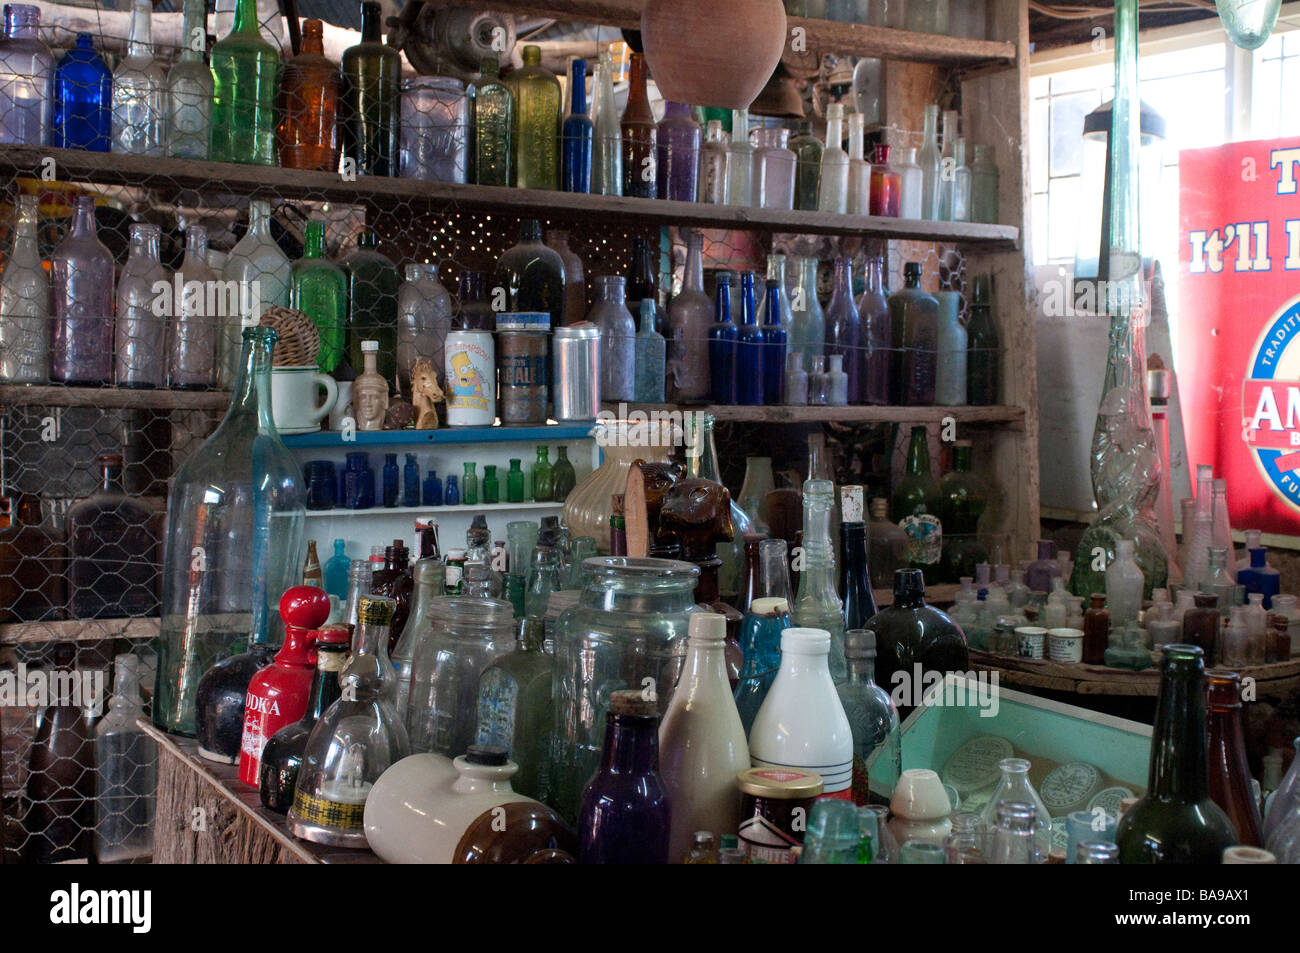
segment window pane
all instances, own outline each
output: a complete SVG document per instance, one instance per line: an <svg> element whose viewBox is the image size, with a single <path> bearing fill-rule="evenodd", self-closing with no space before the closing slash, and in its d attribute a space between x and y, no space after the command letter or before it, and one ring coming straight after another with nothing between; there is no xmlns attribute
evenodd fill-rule
<svg viewBox="0 0 1300 953"><path fill-rule="evenodd" d="M1085 116L1099 104L1095 90L1053 98L1050 107L1050 173L1053 177L1063 175L1077 175L1081 170L1081 156L1083 121Z"/></svg>
<svg viewBox="0 0 1300 953"><path fill-rule="evenodd" d="M1048 257L1050 261L1073 261L1076 252L1077 236L1079 231L1077 221L1079 177L1052 179L1048 199Z"/></svg>

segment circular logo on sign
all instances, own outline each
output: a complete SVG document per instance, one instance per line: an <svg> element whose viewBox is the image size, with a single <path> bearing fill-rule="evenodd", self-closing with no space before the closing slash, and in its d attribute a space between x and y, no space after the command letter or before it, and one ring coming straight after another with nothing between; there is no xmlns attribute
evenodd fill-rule
<svg viewBox="0 0 1300 953"><path fill-rule="evenodd" d="M1281 498L1300 512L1300 295L1283 306L1266 325L1253 350L1242 394L1243 438L1250 448L1258 468Z"/></svg>

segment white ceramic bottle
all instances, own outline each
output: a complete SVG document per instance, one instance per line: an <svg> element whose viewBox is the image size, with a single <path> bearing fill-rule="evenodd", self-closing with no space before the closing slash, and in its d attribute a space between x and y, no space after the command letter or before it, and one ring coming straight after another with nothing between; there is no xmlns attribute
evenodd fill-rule
<svg viewBox="0 0 1300 953"><path fill-rule="evenodd" d="M750 756L753 767L790 767L814 771L824 779L824 794L847 798L851 796L853 746L851 728L829 671L830 634L823 629L789 628L782 632L780 666L776 677L755 718L749 737Z"/></svg>
<svg viewBox="0 0 1300 953"><path fill-rule="evenodd" d="M843 119L843 104L834 103L827 106L827 135L822 159L819 198L819 211L843 214L847 211L849 187L850 159L842 147Z"/></svg>
<svg viewBox="0 0 1300 953"><path fill-rule="evenodd" d="M1132 540L1118 540L1116 558L1106 570L1106 592L1112 630L1124 625L1137 623L1142 598L1144 578L1134 559L1134 544Z"/></svg>
<svg viewBox="0 0 1300 953"><path fill-rule="evenodd" d="M740 820L740 795L735 776L751 766L744 730L729 684L724 656L725 617L714 613L697 613L690 616L686 662L659 729L660 773L668 790L671 813L669 862L681 862L689 852L695 831L709 831L720 837L736 830Z"/></svg>

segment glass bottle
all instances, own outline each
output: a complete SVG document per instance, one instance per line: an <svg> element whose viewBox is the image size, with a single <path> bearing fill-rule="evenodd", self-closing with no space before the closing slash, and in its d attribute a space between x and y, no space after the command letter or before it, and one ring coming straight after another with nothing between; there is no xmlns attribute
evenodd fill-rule
<svg viewBox="0 0 1300 953"><path fill-rule="evenodd" d="M169 497L168 534L163 553L163 597L158 672L153 705L153 722L168 732L189 736L194 733L195 697L199 677L216 662L242 651L248 643L263 644L279 641L278 597L294 583L301 557L305 518L300 470L274 428L269 400L271 356L276 334L272 328L245 328L243 367L227 414L211 437L177 470Z"/></svg>
<svg viewBox="0 0 1300 953"><path fill-rule="evenodd" d="M478 504L478 477L476 471L476 464L472 462L465 462L462 476L463 498L464 505L471 506Z"/></svg>
<svg viewBox="0 0 1300 953"><path fill-rule="evenodd" d="M351 563L346 554L346 540L336 538L333 542L333 555L324 563L322 573L323 587L329 595L334 596L341 606L347 601L348 591L348 574Z"/></svg>
<svg viewBox="0 0 1300 953"><path fill-rule="evenodd" d="M867 560L872 588L892 588L894 580L894 570L906 566L908 538L905 533L888 518L888 501L883 498L873 498L870 503L870 521L867 526Z"/></svg>
<svg viewBox="0 0 1300 953"><path fill-rule="evenodd" d="M701 146L701 128L691 115L691 106L670 101L665 103L665 116L657 125L657 157L656 164L658 197L676 201L695 202L698 190L698 177Z"/></svg>
<svg viewBox="0 0 1300 953"><path fill-rule="evenodd" d="M1208 776L1207 725L1203 654L1196 646L1172 644L1164 647L1152 742L1147 794L1121 816L1116 833L1121 863L1218 863L1225 848L1239 842L1231 822L1212 798Z"/></svg>
<svg viewBox="0 0 1300 953"><path fill-rule="evenodd" d="M895 218L900 216L901 208L901 175L890 167L891 146L878 144L875 148L874 161L871 167L870 192L868 207L869 214Z"/></svg>
<svg viewBox="0 0 1300 953"><path fill-rule="evenodd" d="M343 158L353 161L355 173L361 175L394 176L398 173L398 139L401 55L396 48L381 42L382 8L380 3L368 0L362 4L362 41L342 54L339 119Z"/></svg>
<svg viewBox="0 0 1300 953"><path fill-rule="evenodd" d="M593 85L593 103L595 130L593 154L593 171L592 190L595 194L618 196L623 195L623 147L620 120L614 97L614 68L612 51L607 48L601 51Z"/></svg>
<svg viewBox="0 0 1300 953"><path fill-rule="evenodd" d="M238 0L232 31L212 47L211 70L214 85L209 155L212 160L271 166L276 166L276 111L279 92L279 53L261 36L256 0Z"/></svg>
<svg viewBox="0 0 1300 953"><path fill-rule="evenodd" d="M505 312L548 312L551 318L551 328L563 327L568 322L566 307L566 272L563 260L557 252L543 244L540 223L534 219L521 220L518 242L501 255L496 264L493 280L493 294L499 294L498 289L504 289ZM596 321L593 313L588 320ZM634 326L629 336L636 334Z"/></svg>
<svg viewBox="0 0 1300 953"><path fill-rule="evenodd" d="M934 403L943 406L961 406L966 404L967 368L967 333L960 314L961 294L951 291L939 291L934 295L937 305Z"/></svg>
<svg viewBox="0 0 1300 953"><path fill-rule="evenodd" d="M523 66L511 73L506 80L512 92L515 104L512 137L514 141L515 184L520 188L557 190L560 185L560 149L561 89L557 78L541 65L541 48L535 45L524 45L522 53Z"/></svg>
<svg viewBox="0 0 1300 953"><path fill-rule="evenodd" d="M1106 596L1112 626L1117 627L1137 624L1142 603L1143 577L1133 558L1134 549L1133 540L1118 540L1116 558L1106 567Z"/></svg>
<svg viewBox="0 0 1300 953"><path fill-rule="evenodd" d="M720 851L713 834L706 831L697 831L692 836L691 848L682 863L707 865L720 863ZM730 848L738 853L744 854L737 848Z"/></svg>
<svg viewBox="0 0 1300 953"><path fill-rule="evenodd" d="M515 104L514 95L509 86L499 78L499 61L493 56L484 58L481 63L481 77L476 86L473 108L474 122L473 145L475 180L480 185L508 186L513 184L515 172L512 137L515 120Z"/></svg>
<svg viewBox="0 0 1300 953"><path fill-rule="evenodd" d="M982 827L997 840L997 826L999 806L1007 802L1030 805L1034 810L1037 820L1034 826L1034 848L1028 863L1045 863L1051 847L1052 818L1029 779L1030 761L1017 758L1003 758L998 764L1001 774L997 787L981 813Z"/></svg>
<svg viewBox="0 0 1300 953"><path fill-rule="evenodd" d="M917 569L900 569L895 572L893 604L879 612L864 627L875 633L878 652L877 675L879 684L896 685L894 672L903 671L910 677L918 663L925 674L967 671L969 660L965 634L945 613L926 604L923 574ZM904 718L914 705L900 705L900 716ZM920 702L914 694L913 701Z"/></svg>
<svg viewBox="0 0 1300 953"><path fill-rule="evenodd" d="M728 205L750 207L758 204L759 191L755 179L755 151L750 139L749 117L747 109L737 109L732 112L731 138L728 147Z"/></svg>
<svg viewBox="0 0 1300 953"><path fill-rule="evenodd" d="M795 152L797 159L795 206L798 210L813 211L818 210L822 158L824 149L823 143L813 135L811 121L801 121L796 136L790 139L788 143L790 149Z"/></svg>
<svg viewBox="0 0 1300 953"><path fill-rule="evenodd" d="M988 825L990 845L988 863L1027 865L1042 862L1039 855L1039 843L1043 828L1037 809L1038 805L1032 802L1003 799L989 804L994 810L993 822Z"/></svg>
<svg viewBox="0 0 1300 953"><path fill-rule="evenodd" d="M0 380L11 383L45 383L50 377L50 281L43 265L38 242L39 213L36 195L21 195L18 204L18 215L11 249L0 272L0 361Z"/></svg>
<svg viewBox="0 0 1300 953"><path fill-rule="evenodd" d="M543 501L551 499L553 491L553 473L549 458L549 447L539 446L536 449L536 460L532 472L532 487L534 500Z"/></svg>
<svg viewBox="0 0 1300 953"><path fill-rule="evenodd" d="M86 859L91 848L95 822L94 726L83 700L65 688L36 713L34 731L27 759L26 812L22 826L29 832L20 857L26 863L48 863ZM74 642L55 643L53 677L65 685L81 680L76 666L78 650Z"/></svg>
<svg viewBox="0 0 1300 953"><path fill-rule="evenodd" d="M1036 544L1037 550L1037 558L1029 564L1025 574L1025 582L1031 592L1047 593L1053 590L1053 579L1061 577L1061 568L1055 557L1056 549L1055 544L1050 540L1038 540Z"/></svg>
<svg viewBox="0 0 1300 953"><path fill-rule="evenodd" d="M114 264L112 255L96 235L94 201L88 194L75 198L72 228L53 253L51 264L51 285L54 325L51 376L53 380L68 384L93 385L108 383L112 377L114 321Z"/></svg>
<svg viewBox="0 0 1300 953"><path fill-rule="evenodd" d="M778 279L769 276L766 282L765 306L763 310L764 319L761 329L764 337L762 355L763 403L772 406L781 404L784 366L786 357L787 339L786 325L781 320L784 289Z"/></svg>
<svg viewBox="0 0 1300 953"><path fill-rule="evenodd" d="M439 279L437 263L410 263L404 267L404 282L399 286L397 298L398 318L396 341L397 388L404 394L411 394L410 370L418 359L427 360L438 373L443 369L445 341L452 324L452 305L450 296Z"/></svg>
<svg viewBox="0 0 1300 953"><path fill-rule="evenodd" d="M728 146L727 139L720 120L709 120L707 125L700 157L700 170L697 196L695 200L701 203L725 205L729 194L728 161Z"/></svg>
<svg viewBox="0 0 1300 953"><path fill-rule="evenodd" d="M883 255L869 255L865 264L865 289L857 301L861 328L861 345L860 358L852 361L858 368L862 402L875 405L887 405L893 402L893 345L891 313L883 284Z"/></svg>
<svg viewBox="0 0 1300 953"><path fill-rule="evenodd" d="M216 379L217 314L209 314L208 301L215 297L206 293L216 286L218 276L208 264L208 237L206 227L191 224L186 230L186 252L177 276L178 286L184 289L196 282L200 290L195 296L184 292L170 329L167 380L173 388L211 388ZM123 330L119 319L118 332L119 338ZM162 336L160 332L159 351Z"/></svg>
<svg viewBox="0 0 1300 953"><path fill-rule="evenodd" d="M765 389L764 378L764 357L766 342L765 334L756 322L753 273L747 272L742 275L742 319L737 331L737 341L735 355L735 403L745 405L763 405Z"/></svg>
<svg viewBox="0 0 1300 953"><path fill-rule="evenodd" d="M519 771L510 782L519 794L541 800L547 796L551 737L554 703L552 689L555 663L554 657L543 650L544 629L540 618L518 619L515 651L500 657L485 669L478 681L476 745L498 745L508 750Z"/></svg>
<svg viewBox="0 0 1300 953"><path fill-rule="evenodd" d="M312 220L305 225L303 257L292 264L289 306L306 314L311 318L320 336L321 345L316 363L322 373L334 373L345 356L345 333L348 329L348 304L349 278L339 266L324 257L324 222ZM359 358L355 367L362 366Z"/></svg>
<svg viewBox="0 0 1300 953"><path fill-rule="evenodd" d="M545 616L551 593L562 588L560 556L553 545L539 544L534 550L525 593L525 614L541 618Z"/></svg>
<svg viewBox="0 0 1300 953"><path fill-rule="evenodd" d="M804 568L800 576L798 596L794 604L792 618L796 627L825 630L830 633L831 645L828 665L833 679L838 683L846 677L843 644L844 622L843 605L835 589L835 556L830 534L830 523L834 491L833 484L827 480L807 480L803 487L803 546Z"/></svg>
<svg viewBox="0 0 1300 953"><path fill-rule="evenodd" d="M979 539L979 521L988 504L988 491L983 480L972 472L972 443L968 439L953 443L952 470L942 477L938 484L937 501L938 515L943 529L943 562L949 574L954 578L975 573L977 564L987 563L989 552Z"/></svg>
<svg viewBox="0 0 1300 953"><path fill-rule="evenodd" d="M938 129L939 107L933 104L925 107L924 114L923 145L916 160L922 171L921 204L921 218L928 220L939 220L941 212L941 197L943 182L941 174L941 156L938 144Z"/></svg>
<svg viewBox="0 0 1300 953"><path fill-rule="evenodd" d="M686 857L696 830L731 831L738 828L740 804L735 787L737 774L751 767L745 731L729 684L725 656L726 621L721 614L701 612L691 617L687 642L687 657L659 731L661 774L672 807L668 849L670 858Z"/></svg>
<svg viewBox="0 0 1300 953"><path fill-rule="evenodd" d="M666 341L655 329L655 309L653 300L647 298L640 301L641 325L634 342L634 401L641 403L663 403L665 398Z"/></svg>
<svg viewBox="0 0 1300 953"><path fill-rule="evenodd" d="M955 165L951 173L951 178L945 183L950 195L950 221L961 222L971 221L972 185L972 170L966 164L966 140L960 137L955 139L953 160Z"/></svg>
<svg viewBox="0 0 1300 953"><path fill-rule="evenodd" d="M65 525L62 520L46 514L40 498L34 494L22 493L10 498L10 526L0 530L0 621L33 622L63 619L67 605Z"/></svg>
<svg viewBox="0 0 1300 953"><path fill-rule="evenodd" d="M939 306L936 299L920 289L921 264L909 261L904 267L905 288L889 296L894 363L892 377L894 403L906 405L929 405L934 403L937 372Z"/></svg>
<svg viewBox="0 0 1300 953"><path fill-rule="evenodd" d="M925 184L924 172L918 162L918 153L916 148L909 147L902 150L902 161L895 164L899 177L899 209L901 218L910 219L923 219Z"/></svg>
<svg viewBox="0 0 1300 953"><path fill-rule="evenodd" d="M488 505L499 502L499 481L497 475L497 467L493 465L485 465L482 487L483 493L483 504Z"/></svg>
<svg viewBox="0 0 1300 953"><path fill-rule="evenodd" d="M95 728L95 816L94 857L98 863L131 862L152 855L157 751L156 742L136 724L143 714L140 686L139 658L131 654L120 654L114 658L114 692L106 715Z"/></svg>
<svg viewBox="0 0 1300 953"><path fill-rule="evenodd" d="M630 56L630 84L627 102L621 121L623 184L622 195L630 197L657 198L657 132L646 89L647 65L643 54L634 52Z"/></svg>
<svg viewBox="0 0 1300 953"><path fill-rule="evenodd" d="M895 487L891 503L891 515L908 538L907 565L928 570L938 564L941 555L943 526L939 516L938 487L931 475L927 432L925 427L917 426L912 428L904 474Z"/></svg>
<svg viewBox="0 0 1300 953"><path fill-rule="evenodd" d="M247 231L226 257L221 276L224 281L237 283L239 290L239 313L220 316L220 331L217 343L217 382L219 387L227 390L232 388L239 371L242 342L240 337L243 327L257 324L263 311L270 306L289 307L293 280L292 265L273 237L271 229L271 205L266 199L252 199L249 203ZM312 225L309 221L306 228L307 237L311 237ZM323 224L320 238L323 243Z"/></svg>
<svg viewBox="0 0 1300 953"><path fill-rule="evenodd" d="M1251 788L1251 774L1248 762L1242 722L1241 677L1237 672L1206 672L1209 767L1208 782L1210 794L1214 801L1227 815L1237 833L1237 843L1258 847L1263 847L1262 827L1257 800Z"/></svg>
<svg viewBox="0 0 1300 953"><path fill-rule="evenodd" d="M789 133L787 129L776 127L762 127L757 132L758 147L753 152L753 179L754 205L768 209L789 210L793 209L796 175L797 155L787 147ZM826 176L824 170L821 178L823 190L825 186Z"/></svg>
<svg viewBox="0 0 1300 953"><path fill-rule="evenodd" d="M737 403L736 381L736 368L739 331L731 316L731 277L719 274L717 281L715 308L715 321L709 330L708 341L710 391L713 404L728 405Z"/></svg>
<svg viewBox="0 0 1300 953"><path fill-rule="evenodd" d="M22 145L43 146L50 143L53 113L55 68L53 55L39 38L40 8L24 4L6 4L4 12L4 32L0 42L0 143Z"/></svg>
<svg viewBox="0 0 1300 953"><path fill-rule="evenodd" d="M744 730L748 734L776 675L781 659L780 645L782 631L790 627L790 610L788 597L784 595L759 596L752 600L743 620L740 638L743 647L744 659L734 696ZM781 559L781 572L784 573L784 541L765 541L780 543L782 550L779 554L772 550L760 551L760 571L772 560Z"/></svg>
<svg viewBox="0 0 1300 953"><path fill-rule="evenodd" d="M814 355L823 355L826 342L825 317L818 299L817 290L817 273L819 262L815 257L801 257L799 261L799 279L791 299L791 324L789 334L789 351L803 355L803 370L811 370L811 360Z"/></svg>
<svg viewBox="0 0 1300 953"><path fill-rule="evenodd" d="M585 864L630 863L661 864L669 862L670 808L668 793L659 769L658 714L656 703L640 690L616 690L610 697L605 738L597 769L583 790L578 814L579 862Z"/></svg>
<svg viewBox="0 0 1300 953"><path fill-rule="evenodd" d="M166 155L174 158L207 159L214 87L212 73L205 61L207 41L205 0L187 0L183 5L182 45L180 57L167 73L165 90L167 110L166 137Z"/></svg>
<svg viewBox="0 0 1300 953"><path fill-rule="evenodd" d="M1105 607L1106 598L1105 594L1095 593L1090 596L1090 606L1084 616L1084 625L1083 660L1085 664L1104 664L1104 654L1109 643L1110 623L1110 611Z"/></svg>
<svg viewBox="0 0 1300 953"><path fill-rule="evenodd" d="M415 562L412 573L412 589L410 613L396 644L389 654L395 672L396 688L394 708L399 719L405 724L409 709L412 671L416 647L428 639L440 599L445 595L447 574L446 565L437 557L421 557Z"/></svg>
<svg viewBox="0 0 1300 953"><path fill-rule="evenodd" d="M837 692L848 719L853 738L854 752L852 786L853 802L860 805L867 804L869 797L867 763L876 750L883 747L887 750L887 767L884 778L895 780L901 775L901 734L898 712L888 694L874 682L876 647L874 632L852 627L845 632L845 649L847 661L847 679L837 686Z"/></svg>
<svg viewBox="0 0 1300 953"><path fill-rule="evenodd" d="M1233 542L1228 507L1226 497L1227 481L1217 477L1213 482L1212 514L1213 518L1212 546L1224 548L1226 558L1225 567L1230 576L1234 577L1239 567Z"/></svg>
<svg viewBox="0 0 1300 953"><path fill-rule="evenodd" d="M560 256L565 274L565 299L564 314L566 324L573 324L584 321L587 309L585 272L582 260L569 246L569 231L552 229L545 232L545 245Z"/></svg>
<svg viewBox="0 0 1300 953"><path fill-rule="evenodd" d="M159 156L164 154L164 135L166 123L166 77L161 62L153 56L151 33L152 4L147 0L134 0L131 10L131 35L127 56L120 60L113 75L112 120L113 151L125 154Z"/></svg>
<svg viewBox="0 0 1300 953"><path fill-rule="evenodd" d="M388 767L411 753L406 732L389 702L386 683L393 678L391 666L385 669L386 654L358 650L340 672L341 695L320 717L307 740L288 817L289 829L298 838L333 846L366 847L363 821L365 801L375 781ZM393 608L393 600L369 595L360 602L360 627L372 631L368 644L385 646Z"/></svg>
<svg viewBox="0 0 1300 953"><path fill-rule="evenodd" d="M959 123L959 112L955 110L945 110L941 112L940 127L940 136L941 152L940 165L939 208L936 218L942 221L953 221L953 209L956 161L955 154L955 145Z"/></svg>
<svg viewBox="0 0 1300 953"><path fill-rule="evenodd" d="M168 310L160 314L155 310L156 284L161 283L170 289L170 282L159 260L160 227L153 225L131 225L130 253L117 284L116 294L115 361L115 380L119 387L160 387L165 385L167 377L167 359L165 348Z"/></svg>
<svg viewBox="0 0 1300 953"><path fill-rule="evenodd" d="M999 172L994 157L993 146L976 144L973 150L974 157L971 167L971 222L995 224L999 221Z"/></svg>
<svg viewBox="0 0 1300 953"><path fill-rule="evenodd" d="M840 547L842 566L839 583L840 590L844 592L843 609L845 629L860 629L877 611L870 578L866 533L866 523L861 520L861 504L859 495L855 511L846 500L844 504L845 515L840 527Z"/></svg>
<svg viewBox="0 0 1300 953"><path fill-rule="evenodd" d="M709 339L713 317L713 308L703 288L703 235L693 228L687 238L688 250L681 291L671 299L668 310L669 325L666 368L671 384L670 390L674 400L708 400L711 390Z"/></svg>
<svg viewBox="0 0 1300 953"><path fill-rule="evenodd" d="M862 343L861 334L861 318L852 294L852 260L847 257L838 257L835 261L835 274L831 301L826 310L826 355L842 355L848 380L847 403L854 404L860 403L861 360L859 356Z"/></svg>
<svg viewBox="0 0 1300 953"><path fill-rule="evenodd" d="M119 453L99 456L100 486L92 495L70 507L66 517L68 547L69 617L76 619L115 618L147 616L157 611L158 601L157 591L158 541L156 535L156 514L149 507L127 495L123 482L123 458Z"/></svg>
<svg viewBox="0 0 1300 953"><path fill-rule="evenodd" d="M848 210L851 159L842 147L844 106L839 103L831 103L826 107L827 123L827 133L821 167L818 205L819 211L843 214ZM866 182L869 189L869 172Z"/></svg>
<svg viewBox="0 0 1300 953"><path fill-rule="evenodd" d="M524 502L524 475L521 469L521 460L516 458L509 461L509 469L507 473L507 503Z"/></svg>
<svg viewBox="0 0 1300 953"><path fill-rule="evenodd" d="M641 303L648 300L653 304L655 311L655 329L662 334L667 332L666 316L660 314L658 299L658 283L654 249L650 241L640 236L633 238L633 246L631 272L626 285L626 301L628 309L636 319L641 314Z"/></svg>
<svg viewBox="0 0 1300 953"><path fill-rule="evenodd" d="M339 68L325 56L323 48L323 23L318 19L307 19L302 22L300 51L285 62L280 88L280 122L277 128L280 165L284 168L332 172L339 168L338 114Z"/></svg>
<svg viewBox="0 0 1300 953"><path fill-rule="evenodd" d="M347 348L349 362L354 369L364 365L361 343L368 340L378 341L377 372L389 383L397 378L398 272L392 260L377 250L378 238L372 229L364 229L358 236L356 248L338 263L347 279Z"/></svg>
<svg viewBox="0 0 1300 953"><path fill-rule="evenodd" d="M55 70L53 128L50 142L56 147L108 152L112 141L112 73L95 49L91 33L79 33L74 48L66 52Z"/></svg>
<svg viewBox="0 0 1300 953"><path fill-rule="evenodd" d="M600 276L595 279L597 300L588 318L601 329L601 396L604 401L635 401L635 356L636 326L624 301L625 278L619 276Z"/></svg>
<svg viewBox="0 0 1300 953"><path fill-rule="evenodd" d="M552 482L552 501L562 503L573 490L576 483L576 476L574 468L568 457L567 447L562 445L557 448L557 459L553 467Z"/></svg>
<svg viewBox="0 0 1300 953"><path fill-rule="evenodd" d="M974 278L970 310L970 320L967 332L967 403L977 406L996 405L999 401L999 372L1000 350L998 332L992 317L991 287L992 275L979 275Z"/></svg>
<svg viewBox="0 0 1300 953"><path fill-rule="evenodd" d="M593 121L587 114L586 87L586 60L576 58L571 64L570 95L570 113L564 118L561 128L561 187L566 192L589 193L591 189L594 129Z"/></svg>
<svg viewBox="0 0 1300 953"><path fill-rule="evenodd" d="M1236 586L1226 567L1231 551L1221 546L1210 546L1208 556L1208 572L1198 587L1202 592L1211 592L1218 597L1218 607L1221 615L1227 615L1229 609L1235 604Z"/></svg>

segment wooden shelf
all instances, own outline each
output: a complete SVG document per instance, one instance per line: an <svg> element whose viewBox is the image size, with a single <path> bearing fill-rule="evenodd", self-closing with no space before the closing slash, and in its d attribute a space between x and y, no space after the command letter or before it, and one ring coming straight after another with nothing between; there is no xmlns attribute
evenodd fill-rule
<svg viewBox="0 0 1300 953"><path fill-rule="evenodd" d="M862 423L939 424L950 418L961 424L1007 425L1015 429L1023 428L1026 412L1023 408L1010 406L964 406L950 407L936 406L914 407L857 405L851 406L756 406L605 403L605 409L616 414L622 409L645 412L703 412L711 414L718 421L788 424L825 422Z"/></svg>
<svg viewBox="0 0 1300 953"><path fill-rule="evenodd" d="M85 642L119 638L141 639L154 638L159 634L160 621L158 617L83 620L63 620L43 622L0 623L0 645L28 644L55 641L72 641Z"/></svg>
<svg viewBox="0 0 1300 953"><path fill-rule="evenodd" d="M281 435L288 449L358 449L370 447L414 448L437 444L527 443L590 440L594 422L579 424L568 423L523 427L496 426L492 427L445 427L429 430L357 431L345 436L342 432L322 431L307 434Z"/></svg>
<svg viewBox="0 0 1300 953"><path fill-rule="evenodd" d="M474 185L464 185L395 178L360 176L348 181L339 174L191 160L146 157L27 146L0 146L0 171L39 179L45 158L54 158L59 181L115 184L174 192L189 188L207 192L389 206L401 203L437 209L467 210L583 223L597 216L600 221L662 226L687 225L702 228L812 234L839 234L903 240L972 243L1001 248L1016 248L1019 230L1010 226L842 215L831 213L777 210Z"/></svg>
<svg viewBox="0 0 1300 953"><path fill-rule="evenodd" d="M366 517L376 518L397 517L415 518L451 514L471 514L501 512L552 511L564 508L564 502L542 501L528 501L519 503L467 504L428 506L406 506L390 507L378 506L362 509L335 508L320 510L306 509L306 517L341 518Z"/></svg>
<svg viewBox="0 0 1300 953"><path fill-rule="evenodd" d="M878 57L963 67L1000 65L1009 66L1016 62L1015 43L975 40L817 19L787 17L787 27L793 40L795 29L801 29L809 53L830 52L848 55ZM565 21L603 25L619 29L640 30L643 0L494 0L491 7L495 10ZM449 7L472 6L465 0L431 0L434 6Z"/></svg>
<svg viewBox="0 0 1300 953"><path fill-rule="evenodd" d="M222 391L188 391L161 389L137 389L110 387L85 387L58 385L0 385L0 407L31 406L173 410L224 410L230 405L231 393Z"/></svg>

